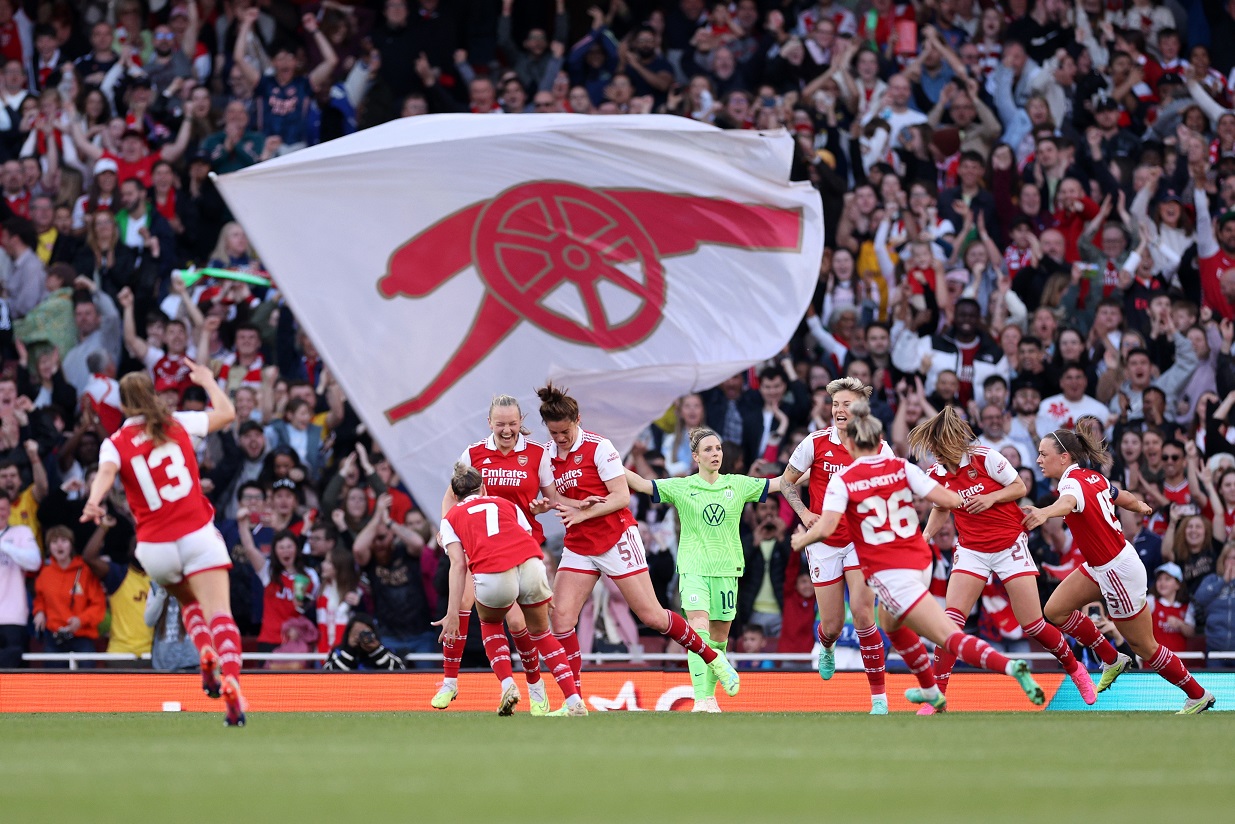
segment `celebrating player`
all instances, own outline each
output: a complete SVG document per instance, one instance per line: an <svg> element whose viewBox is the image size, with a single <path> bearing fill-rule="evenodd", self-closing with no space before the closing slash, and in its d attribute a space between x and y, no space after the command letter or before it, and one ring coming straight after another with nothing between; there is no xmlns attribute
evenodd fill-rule
<svg viewBox="0 0 1235 824"><path fill-rule="evenodd" d="M444 644L456 638L460 629L461 606L466 589L471 589L480 620L485 649L502 689L498 715L509 716L520 697L514 681L503 621L510 606L520 603L532 643L549 666L566 698L563 715L584 716L588 714L561 644L550 634L548 604L552 596L539 543L533 538L534 530L522 509L505 498L489 495L477 469L459 462L452 477L451 490L457 501L441 521L440 534L450 560L448 609L444 618L434 624L442 627L441 640ZM473 578L473 587L467 587L468 570Z"/></svg>
<svg viewBox="0 0 1235 824"><path fill-rule="evenodd" d="M730 626L736 614L737 580L744 572L744 553L738 530L745 503L765 500L769 490L769 480L741 475L719 475L723 452L720 437L710 428L695 428L689 433L692 456L700 471L687 478L647 480L627 469L626 478L631 490L652 496L654 502L664 502L677 507L682 531L677 557L681 600L688 622L709 646L718 651L725 651ZM700 656L688 652L688 664L695 697L694 712L721 712L715 698L716 678Z"/></svg>
<svg viewBox="0 0 1235 824"><path fill-rule="evenodd" d="M1115 506L1149 516L1153 509L1126 490L1119 490L1097 471L1079 466L1101 467L1109 457L1105 444L1083 431L1075 432L1059 429L1040 440L1037 462L1047 478L1058 479L1058 501L1046 508L1025 508L1024 526L1032 530L1054 516L1063 518L1086 562L1065 579L1046 602L1046 618L1090 648L1103 662L1103 672L1096 691L1105 692L1131 663L1130 657L1116 651L1079 608L1100 598L1105 601L1109 615L1136 654L1154 671L1184 691L1188 698L1179 714L1197 714L1214 707L1215 697L1194 679L1178 657L1155 640L1151 613L1146 609L1147 577L1144 565L1124 534Z"/></svg>
<svg viewBox="0 0 1235 824"><path fill-rule="evenodd" d="M205 390L213 408L205 412L169 412L157 398L148 372L128 373L120 381L121 409L127 417L120 429L100 446L98 470L80 520L99 523L107 513L100 504L119 474L137 528L136 555L150 577L178 598L185 626L199 652L203 689L209 696L225 698L227 726L244 726L247 711L238 681L241 665L241 637L230 610L229 551L213 523L214 511L201 489L194 442L231 424L236 411L209 368L186 360L192 382Z"/></svg>
<svg viewBox="0 0 1235 824"><path fill-rule="evenodd" d="M939 413L916 427L910 434L909 442L916 454L932 454L937 462L927 474L947 489L959 494L965 505L952 511L959 539L954 551L952 572L948 580L945 613L963 630L966 620L991 575L997 575L1007 591L1012 610L1025 633L1053 653L1077 687L1085 703L1092 704L1097 699L1091 678L1075 657L1061 632L1043 619L1036 581L1039 572L1028 550L1027 537L1021 523L1023 516L1017 504L1027 491L1018 474L999 453L974 444L975 435L953 406L946 406ZM934 671L939 691L945 692L956 657L942 647L936 647ZM931 510L923 536L928 542L947 520L948 513L938 508ZM918 709L921 716L936 712L930 703Z"/></svg>
<svg viewBox="0 0 1235 824"><path fill-rule="evenodd" d="M946 510L953 510L962 505L961 495L940 486L918 467L900 458L883 456L882 423L871 415L868 403L864 399L850 404L843 442L855 461L831 476L823 503L823 514L809 530L798 530L792 541L795 550L834 534L844 516L848 521L866 582L879 594L880 624L921 686L907 690L906 699L917 704L930 703L937 711L946 707L946 697L936 686L930 658L918 633L944 647L969 665L1013 676L1034 704L1044 704L1045 694L1033 679L1026 661L1008 659L984 641L960 632L927 590L932 576L932 555L919 530L919 520L912 501L915 494Z"/></svg>
<svg viewBox="0 0 1235 824"><path fill-rule="evenodd" d="M887 715L885 684L885 662L883 642L875 622L874 594L866 584L850 530L842 517L836 529L824 542L807 546L807 554L820 616L817 635L822 646L818 661L818 673L826 681L835 673L835 646L845 622L845 586L849 588L849 604L872 697L871 715ZM873 389L855 378L848 377L832 381L826 387L832 402L833 426L811 433L794 451L780 480L781 492L808 529L818 521L827 486L832 476L853 461L843 442L843 430L850 418L850 408L853 403L870 398ZM812 511L803 502L796 483L809 471L809 489ZM891 458L894 452L882 441L879 453Z"/></svg>
<svg viewBox="0 0 1235 824"><path fill-rule="evenodd" d="M551 383L539 390L541 416L552 439L548 449L558 501L554 505L566 529L565 544L554 584L553 634L566 650L578 688L583 664L575 629L581 609L602 573L612 579L637 617L649 627L665 635L705 661L729 696L737 694L740 678L723 653L707 645L696 631L679 615L660 606L649 575L639 531L628 508L630 493L620 455L607 439L581 429L578 403ZM548 502L533 503L533 511L547 511Z"/></svg>
<svg viewBox="0 0 1235 824"><path fill-rule="evenodd" d="M552 474L544 446L526 440L523 428L523 417L517 399L507 395L499 395L491 403L488 420L492 435L486 439L471 445L464 452L458 463L478 468L489 494L508 500L529 517L533 537L538 546L544 543L543 529L531 513L530 505L542 490L552 496ZM475 597L471 575L465 569L465 584L459 607L457 631L443 638L443 681L430 703L435 709L445 709L458 695L457 678L468 631L468 624ZM545 688L540 676L540 658L518 605L513 602L505 616L511 637L523 664L532 715L545 715L549 709ZM443 518L458 501L452 489L448 488L441 507Z"/></svg>

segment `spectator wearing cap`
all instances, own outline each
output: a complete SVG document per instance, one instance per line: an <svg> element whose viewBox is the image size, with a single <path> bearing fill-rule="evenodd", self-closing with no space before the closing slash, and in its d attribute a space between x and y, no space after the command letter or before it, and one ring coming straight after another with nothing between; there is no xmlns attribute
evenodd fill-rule
<svg viewBox="0 0 1235 824"><path fill-rule="evenodd" d="M5 284L8 295L9 310L14 318L22 318L47 296L45 267L35 250L38 244L38 237L33 224L26 218L14 216L4 222L3 246L13 266Z"/></svg>
<svg viewBox="0 0 1235 824"><path fill-rule="evenodd" d="M315 483L319 481L325 465L325 457L323 446L322 428L313 423L313 406L302 398L293 398L288 403L282 420L276 420L267 427L266 438L271 450L284 446L292 447L308 471L309 479Z"/></svg>
<svg viewBox="0 0 1235 824"><path fill-rule="evenodd" d="M267 139L261 132L249 129L249 115L243 103L234 100L225 107L222 130L206 137L201 143L201 153L208 159L211 170L219 174L224 174L248 167L273 155L273 151L267 151Z"/></svg>
<svg viewBox="0 0 1235 824"><path fill-rule="evenodd" d="M88 278L78 277L74 283L76 290L73 295L74 319L77 329L79 343L65 355L62 367L66 380L81 394L91 379L91 373L86 360L94 351L104 351L118 362L120 356L122 337L121 317L113 299Z"/></svg>
<svg viewBox="0 0 1235 824"><path fill-rule="evenodd" d="M134 128L128 128L121 134L119 155L111 158L115 164L120 183L134 177L148 188L152 185L152 172L154 164L162 159L174 164L187 150L192 134L192 118L183 118L174 141L165 144L156 151L151 152L146 135ZM107 155L106 150L89 142L78 119L71 119L69 133L80 156L86 163L96 164Z"/></svg>
<svg viewBox="0 0 1235 824"><path fill-rule="evenodd" d="M276 479L271 486L269 499L268 524L277 532L286 530L300 537L306 527L299 511L303 503L303 489L299 483L289 477Z"/></svg>
<svg viewBox="0 0 1235 824"><path fill-rule="evenodd" d="M88 191L75 200L72 212L72 229L76 232L84 232L92 222L95 214L100 211L115 211L114 201L118 198L119 167L114 158L102 157L93 163L92 172L92 180Z"/></svg>
<svg viewBox="0 0 1235 824"><path fill-rule="evenodd" d="M256 126L266 137L278 137L283 151L290 151L308 144L308 117L313 98L328 87L338 60L332 44L320 30L315 16L306 13L301 20L304 31L312 37L323 59L306 77L297 75L297 61L294 48L286 43L276 46L270 59L274 74L263 76L248 59L249 42L259 12L255 5L242 12L233 55L236 66L255 89L258 105Z"/></svg>
<svg viewBox="0 0 1235 824"><path fill-rule="evenodd" d="M1148 600L1148 605L1152 615L1155 641L1174 652L1186 651L1188 639L1195 635L1196 619L1192 603L1182 603L1180 599L1183 582L1183 572L1177 564L1168 562L1157 566L1154 572L1154 580Z"/></svg>
<svg viewBox="0 0 1235 824"><path fill-rule="evenodd" d="M215 459L212 467L206 474L212 483L215 492L211 497L223 518L234 518L237 507L237 495L241 486L260 477L268 451L264 430L261 424L252 420L240 421L238 417L239 426L235 433L229 428L216 434L221 455Z"/></svg>

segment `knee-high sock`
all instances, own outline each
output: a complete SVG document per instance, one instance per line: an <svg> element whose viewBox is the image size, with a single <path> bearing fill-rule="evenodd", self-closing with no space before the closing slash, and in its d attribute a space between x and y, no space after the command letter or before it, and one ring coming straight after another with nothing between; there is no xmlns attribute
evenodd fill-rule
<svg viewBox="0 0 1235 824"><path fill-rule="evenodd" d="M816 636L823 647L831 647L836 643L838 636L829 635L824 632L822 623L819 623L816 627Z"/></svg>
<svg viewBox="0 0 1235 824"><path fill-rule="evenodd" d="M1174 653L1163 646L1159 646L1158 652L1147 662L1147 666L1169 682L1183 690L1190 699L1200 699L1206 691L1192 676L1179 658Z"/></svg>
<svg viewBox="0 0 1235 824"><path fill-rule="evenodd" d="M512 670L509 646L507 642L504 625L500 623L490 623L482 620L480 624L484 646L492 668L499 681L504 681L508 678L512 678Z"/></svg>
<svg viewBox="0 0 1235 824"><path fill-rule="evenodd" d="M937 645L935 650L934 665L934 672L937 685L941 692L946 692L950 677L956 661L956 656L943 645ZM966 617L956 608L947 608L945 613L962 631L966 622Z"/></svg>
<svg viewBox="0 0 1235 824"><path fill-rule="evenodd" d="M567 662L571 668L577 693L581 695L581 681L582 661L579 643L575 630L572 629L565 633L553 633L553 637L557 640L562 647L566 656Z"/></svg>
<svg viewBox="0 0 1235 824"><path fill-rule="evenodd" d="M511 631L510 636L519 655L524 670L526 683L530 685L538 684L541 680L540 670L540 658L537 647L530 637L528 629L524 627L519 633Z"/></svg>
<svg viewBox="0 0 1235 824"><path fill-rule="evenodd" d="M185 605L181 605L181 614L184 625L199 654L206 648L212 646L213 642L211 630L205 619L204 614L198 601Z"/></svg>
<svg viewBox="0 0 1235 824"><path fill-rule="evenodd" d="M1042 618L1027 625L1022 625L1026 635L1033 638L1055 656L1066 672L1073 672L1079 665L1066 640L1061 632Z"/></svg>
<svg viewBox="0 0 1235 824"><path fill-rule="evenodd" d="M241 638L236 624L232 616L227 613L221 613L213 616L210 623L210 629L214 647L220 657L221 670L224 677L238 677L241 669L242 657Z"/></svg>
<svg viewBox="0 0 1235 824"><path fill-rule="evenodd" d="M687 657L688 668L696 702L702 701L712 694L708 690L708 676L711 670L699 655L688 652ZM711 644L710 634L706 631L698 633L705 643Z"/></svg>
<svg viewBox="0 0 1235 824"><path fill-rule="evenodd" d="M707 665L717 658L717 651L706 644L696 631L686 622L684 618L676 613L666 609L665 612L669 625L661 632L676 642L687 650L700 656Z"/></svg>
<svg viewBox="0 0 1235 824"><path fill-rule="evenodd" d="M705 674L706 694L714 697L718 680L716 674L708 667ZM727 642L714 639L710 639L706 641L710 647L718 653L724 652L727 646Z"/></svg>
<svg viewBox="0 0 1235 824"><path fill-rule="evenodd" d="M1110 665L1115 663L1117 659L1117 652L1107 639L1099 632L1091 620L1079 611L1074 611L1068 619L1059 629L1075 638L1083 645L1089 649L1105 664Z"/></svg>
<svg viewBox="0 0 1235 824"><path fill-rule="evenodd" d="M867 627L855 630L859 640L859 649L872 696L877 696L886 694L885 677L885 655L882 637L877 626L873 624Z"/></svg>
<svg viewBox="0 0 1235 824"><path fill-rule="evenodd" d="M531 636L532 642L536 645L539 655L551 672L563 693L567 697L579 694L574 673L569 664L566 653L558 640L549 631L539 635Z"/></svg>
<svg viewBox="0 0 1235 824"><path fill-rule="evenodd" d="M443 674L445 678L457 678L459 671L468 633L471 611L459 610L458 615L458 638L443 645Z"/></svg>
<svg viewBox="0 0 1235 824"><path fill-rule="evenodd" d="M1007 671L1010 661L986 642L958 631L949 636L946 643L948 650L959 659L968 665L1003 674Z"/></svg>
<svg viewBox="0 0 1235 824"><path fill-rule="evenodd" d="M913 630L903 626L888 634L893 647L916 677L921 688L926 689L936 686L936 683L929 655L919 636Z"/></svg>

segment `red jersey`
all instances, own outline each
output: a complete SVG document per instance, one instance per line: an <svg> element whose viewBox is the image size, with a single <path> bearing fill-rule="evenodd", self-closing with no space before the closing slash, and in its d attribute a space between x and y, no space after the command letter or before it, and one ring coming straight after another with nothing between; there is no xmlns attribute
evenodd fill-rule
<svg viewBox="0 0 1235 824"><path fill-rule="evenodd" d="M99 462L117 465L127 500L135 520L138 541L157 543L173 542L211 523L214 517L214 509L201 490L194 440L204 438L208 433L208 417L206 412L176 412L168 428L169 441L157 446L144 432L144 417L126 419L118 431L101 444Z"/></svg>
<svg viewBox="0 0 1235 824"><path fill-rule="evenodd" d="M539 546L545 541L542 526L530 513L530 504L540 496L540 489L554 485L553 473L545 447L528 441L520 434L511 453L503 455L491 437L471 445L462 454L460 462L479 470L484 481L486 494L506 499L517 506L528 518L533 536Z"/></svg>
<svg viewBox="0 0 1235 824"><path fill-rule="evenodd" d="M297 573L282 570L277 579L272 579L272 564L277 562L272 553L259 574L263 587L263 608L261 629L257 641L266 644L282 644L282 628L285 622L303 614L297 607L295 588L295 580ZM307 568L303 574L310 582L305 594L306 602L314 604L319 583L317 572Z"/></svg>
<svg viewBox="0 0 1235 824"><path fill-rule="evenodd" d="M828 484L823 506L824 512L843 512L852 525L851 534L865 578L887 569L925 570L932 565L933 555L919 529L919 520L913 504L914 496L925 497L939 485L918 467L900 458L879 455L860 458L833 475Z"/></svg>
<svg viewBox="0 0 1235 824"><path fill-rule="evenodd" d="M998 492L1015 482L1019 477L1016 471L1000 453L985 447L973 447L955 474L938 463L929 470L930 477L944 487L959 494L965 503L974 497ZM1004 551L1014 546L1024 530L1022 524L1023 515L1015 501L998 504L979 514L968 513L963 507L952 511L961 546L975 552L992 553Z"/></svg>
<svg viewBox="0 0 1235 824"><path fill-rule="evenodd" d="M118 184L130 179L137 179L147 190L153 186L152 175L153 166L161 159L161 153L151 153L131 163L118 156L107 154L103 155L115 161L118 168Z"/></svg>
<svg viewBox="0 0 1235 824"><path fill-rule="evenodd" d="M1104 566L1114 560L1127 543L1111 494L1112 488L1108 480L1097 471L1081 468L1075 463L1066 469L1058 485L1059 495L1070 494L1076 501L1073 511L1065 516L1065 522L1086 562L1092 567Z"/></svg>
<svg viewBox="0 0 1235 824"><path fill-rule="evenodd" d="M606 482L624 476L624 467L619 454L608 439L581 429L571 449L564 455L560 455L556 443L550 442L546 447L557 493L560 497L583 501L590 496L608 496ZM637 523L628 508L622 510L569 527L566 531L564 542L566 548L579 555L588 556L602 555L617 544L625 531Z"/></svg>
<svg viewBox="0 0 1235 824"><path fill-rule="evenodd" d="M6 61L15 60L25 63L23 45L21 41L19 28L15 19L11 19L6 23L0 25L0 54Z"/></svg>
<svg viewBox="0 0 1235 824"><path fill-rule="evenodd" d="M505 498L489 495L485 496L473 495L458 503L448 511L440 524L441 544L460 543L466 553L469 569L474 573L501 573L515 568L528 559L543 557L540 547L532 535L532 529L522 509Z"/></svg>
<svg viewBox="0 0 1235 824"><path fill-rule="evenodd" d="M1224 318L1235 319L1235 311L1223 293L1221 283L1223 277L1227 271L1235 268L1235 259L1220 250L1216 253L1198 261L1201 284L1203 304L1210 307L1214 312Z"/></svg>
<svg viewBox="0 0 1235 824"><path fill-rule="evenodd" d="M840 435L834 425L813 433L803 440L790 456L789 465L801 473L810 473L809 495L813 513L820 514L829 483L833 475L853 463L853 458L841 442ZM843 516L836 530L824 543L829 546L844 547L854 541ZM887 457L895 457L887 443L883 442L880 455Z"/></svg>
<svg viewBox="0 0 1235 824"><path fill-rule="evenodd" d="M1193 501L1186 478L1180 486L1172 486L1164 480L1162 487L1162 494L1170 503L1184 505L1189 504ZM1164 535L1168 526L1168 518L1160 512L1155 512L1152 516L1148 516L1145 521L1152 531L1160 537Z"/></svg>
<svg viewBox="0 0 1235 824"><path fill-rule="evenodd" d="M265 365L262 355L258 353L253 362L246 367L237 363L235 352L224 357L217 376L220 385L224 391L229 393L242 386L248 386L254 388L260 388L262 381L262 371Z"/></svg>
<svg viewBox="0 0 1235 824"><path fill-rule="evenodd" d="M1152 613L1154 638L1159 644L1176 653L1185 651L1187 646L1187 638L1183 633L1169 626L1167 622L1169 618L1177 618L1187 623L1195 625L1195 616L1192 606L1173 601L1165 601L1153 596L1149 596L1149 603Z"/></svg>

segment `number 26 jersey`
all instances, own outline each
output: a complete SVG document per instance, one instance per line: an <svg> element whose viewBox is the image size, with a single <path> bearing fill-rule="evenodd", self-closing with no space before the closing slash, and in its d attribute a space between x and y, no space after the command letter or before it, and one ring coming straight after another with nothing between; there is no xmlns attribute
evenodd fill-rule
<svg viewBox="0 0 1235 824"><path fill-rule="evenodd" d="M842 513L847 521L864 576L890 569L925 569L933 564L931 552L920 532L919 521L914 505L914 495L925 497L939 485L917 466L899 458L878 455L863 457L833 475L829 482L821 511Z"/></svg>
<svg viewBox="0 0 1235 824"><path fill-rule="evenodd" d="M193 439L208 435L208 415L204 412L176 412L167 429L168 440L158 446L146 435L144 417L128 418L118 430L100 446L99 464L110 463L117 466L128 504L134 516L138 541L149 543L172 542L209 524L214 519L214 508L202 492Z"/></svg>

